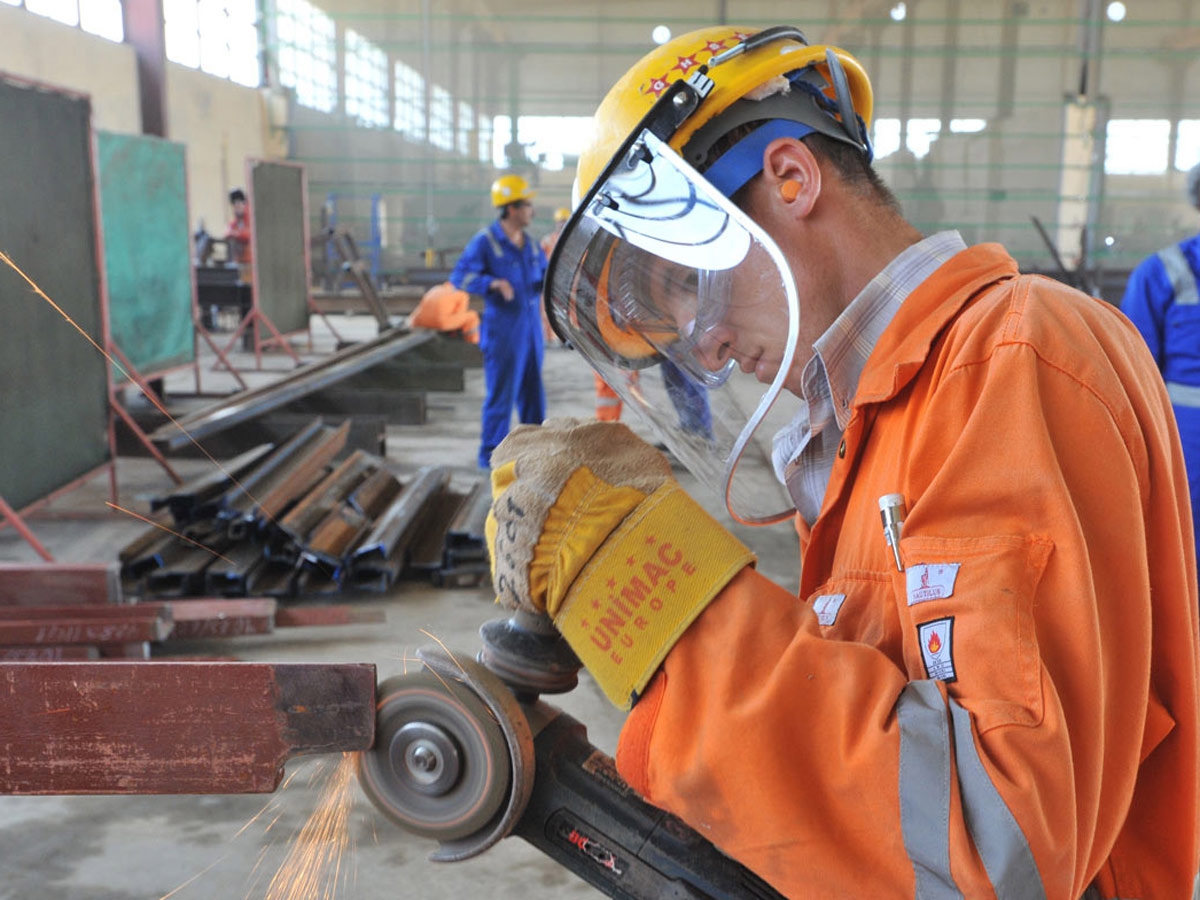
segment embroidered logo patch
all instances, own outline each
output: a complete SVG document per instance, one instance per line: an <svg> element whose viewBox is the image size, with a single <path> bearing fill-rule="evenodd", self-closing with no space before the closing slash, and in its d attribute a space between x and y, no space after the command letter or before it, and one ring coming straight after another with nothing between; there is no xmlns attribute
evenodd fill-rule
<svg viewBox="0 0 1200 900"><path fill-rule="evenodd" d="M953 655L953 629L954 617L947 617L918 624L918 635L924 665L929 679L951 682L956 681L956 673Z"/></svg>
<svg viewBox="0 0 1200 900"><path fill-rule="evenodd" d="M812 604L820 625L825 626L830 626L834 624L841 607L846 598L844 594L829 594L816 597Z"/></svg>
<svg viewBox="0 0 1200 900"><path fill-rule="evenodd" d="M921 564L909 566L906 570L907 603L910 606L931 600L950 598L953 594L956 579L961 563L941 563L939 564Z"/></svg>

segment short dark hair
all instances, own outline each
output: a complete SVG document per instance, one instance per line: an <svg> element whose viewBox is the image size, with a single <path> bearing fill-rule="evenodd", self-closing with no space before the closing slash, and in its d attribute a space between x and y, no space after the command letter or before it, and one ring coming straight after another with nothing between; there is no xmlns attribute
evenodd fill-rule
<svg viewBox="0 0 1200 900"><path fill-rule="evenodd" d="M229 193L229 201L232 203L240 201L245 202L246 200L246 195L241 188L236 188Z"/></svg>

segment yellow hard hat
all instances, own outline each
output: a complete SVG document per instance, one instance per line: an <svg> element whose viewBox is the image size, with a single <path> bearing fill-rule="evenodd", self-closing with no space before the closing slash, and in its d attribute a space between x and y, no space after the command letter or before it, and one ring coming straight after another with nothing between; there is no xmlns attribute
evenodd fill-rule
<svg viewBox="0 0 1200 900"><path fill-rule="evenodd" d="M706 149L718 138L746 120L789 117L752 105L733 115L737 101L745 99L751 104L781 76L801 70L811 70L809 93L822 95L828 122L809 121L818 131L868 148L866 134L871 122L873 95L868 76L856 59L842 49L825 45L808 45L799 29L783 26L765 29L713 26L679 36L646 54L610 90L594 114L592 140L580 156L575 190L584 196L621 146L672 83L696 74L704 67L712 89L670 137L667 143L692 164L698 154L684 151L695 137Z"/></svg>
<svg viewBox="0 0 1200 900"><path fill-rule="evenodd" d="M555 209L553 216L553 221L557 224L565 222L570 218L570 209L566 207L559 207Z"/></svg>
<svg viewBox="0 0 1200 900"><path fill-rule="evenodd" d="M499 208L518 201L532 199L535 194L524 177L509 174L502 176L494 181L491 186L491 202L494 207Z"/></svg>

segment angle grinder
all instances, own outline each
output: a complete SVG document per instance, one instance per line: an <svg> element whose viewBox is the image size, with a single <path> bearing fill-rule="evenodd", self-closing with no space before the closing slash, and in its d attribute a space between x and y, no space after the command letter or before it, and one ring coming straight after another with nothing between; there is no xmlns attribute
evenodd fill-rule
<svg viewBox="0 0 1200 900"><path fill-rule="evenodd" d="M678 818L646 802L618 774L613 760L588 742L586 726L541 699L542 694L566 693L577 685L580 662L546 617L517 611L511 618L489 621L480 630L482 646L475 659L459 656L438 645L417 651L424 668L383 682L378 689L376 740L372 749L360 755L359 778L363 791L383 814L409 832L438 842L429 859L440 862L460 861L479 855L507 836L521 837L608 896L628 900L751 898L757 900L783 898L759 877L729 858Z"/></svg>

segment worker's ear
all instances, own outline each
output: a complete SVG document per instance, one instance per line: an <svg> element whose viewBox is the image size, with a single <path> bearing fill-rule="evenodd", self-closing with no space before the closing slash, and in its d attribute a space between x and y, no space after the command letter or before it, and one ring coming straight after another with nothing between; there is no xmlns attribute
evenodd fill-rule
<svg viewBox="0 0 1200 900"><path fill-rule="evenodd" d="M764 164L762 172L767 196L782 206L781 213L786 216L805 217L810 213L821 191L821 169L815 156L806 144L796 138L779 138L769 144L764 151Z"/></svg>

